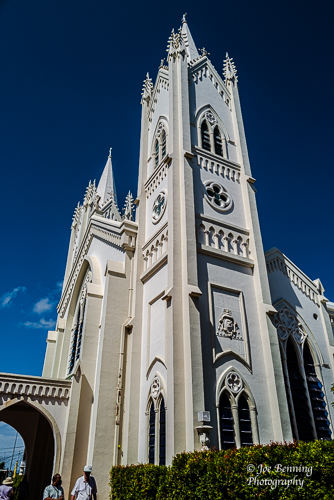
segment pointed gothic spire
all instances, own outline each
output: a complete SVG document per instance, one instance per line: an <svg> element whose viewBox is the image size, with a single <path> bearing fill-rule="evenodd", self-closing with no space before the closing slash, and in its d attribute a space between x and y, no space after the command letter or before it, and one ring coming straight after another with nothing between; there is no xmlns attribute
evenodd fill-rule
<svg viewBox="0 0 334 500"><path fill-rule="evenodd" d="M112 160L111 152L112 148L110 148L109 155L104 169L97 187L97 194L100 198L100 204L103 205L112 195L117 205L116 189L113 173L111 158Z"/></svg>
<svg viewBox="0 0 334 500"><path fill-rule="evenodd" d="M198 52L190 31L186 20L186 15L188 14L184 14L182 18L182 29L181 31L187 51L187 61L189 62L198 58L199 57L199 53Z"/></svg>
<svg viewBox="0 0 334 500"><path fill-rule="evenodd" d="M226 57L224 61L223 73L225 78L225 84L229 80L236 83L238 82L237 71L234 63L232 58L229 57L228 53L226 53Z"/></svg>
<svg viewBox="0 0 334 500"><path fill-rule="evenodd" d="M183 37L181 28L175 33L173 28L171 34L168 40L167 48L168 56L168 60L172 57L178 57L187 50L186 49L184 39Z"/></svg>

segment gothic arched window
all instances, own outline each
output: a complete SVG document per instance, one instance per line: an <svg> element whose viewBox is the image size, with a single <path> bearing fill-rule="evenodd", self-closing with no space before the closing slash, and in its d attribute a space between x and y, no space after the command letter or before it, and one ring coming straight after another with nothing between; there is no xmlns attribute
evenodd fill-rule
<svg viewBox="0 0 334 500"><path fill-rule="evenodd" d="M221 448L225 450L227 449L236 447L235 438L234 421L231 408L231 403L225 391L220 398L219 404L220 422L221 446Z"/></svg>
<svg viewBox="0 0 334 500"><path fill-rule="evenodd" d="M221 135L219 129L217 125L214 129L214 139L215 153L218 155L223 156L223 151Z"/></svg>
<svg viewBox="0 0 334 500"><path fill-rule="evenodd" d="M150 407L149 420L149 442L148 449L149 453L148 454L149 462L150 464L154 464L155 460L155 427L156 429L155 420L156 417L153 400Z"/></svg>
<svg viewBox="0 0 334 500"><path fill-rule="evenodd" d="M158 139L156 139L155 144L155 166L157 167L159 163L159 143Z"/></svg>
<svg viewBox="0 0 334 500"><path fill-rule="evenodd" d="M245 396L241 393L238 403L239 431L240 429L240 440L241 446L251 445L253 444L252 431L250 413L249 406Z"/></svg>
<svg viewBox="0 0 334 500"><path fill-rule="evenodd" d="M159 465L165 465L166 459L166 412L165 407L164 400L163 397L160 404L159 421Z"/></svg>
<svg viewBox="0 0 334 500"><path fill-rule="evenodd" d="M211 151L210 137L209 132L208 126L206 121L204 120L201 125L201 134L202 144L202 148L208 151Z"/></svg>
<svg viewBox="0 0 334 500"><path fill-rule="evenodd" d="M308 441L315 439L312 422L312 418L308 403L308 393L303 376L300 372L298 360L295 348L290 338L287 340L287 349L286 353L287 359L287 368L292 401L290 399L290 405L294 406L290 410L290 414L294 415L295 418L292 427L296 426L295 433L295 437L297 433L299 440Z"/></svg>
<svg viewBox="0 0 334 500"><path fill-rule="evenodd" d="M331 432L328 418L328 413L326 410L326 404L324 398L324 394L321 382L317 377L312 356L307 342L305 343L303 356L305 373L312 409L314 421L318 439L331 439Z"/></svg>
<svg viewBox="0 0 334 500"><path fill-rule="evenodd" d="M162 160L166 155L166 133L164 129L163 128L161 135L161 142L162 156Z"/></svg>

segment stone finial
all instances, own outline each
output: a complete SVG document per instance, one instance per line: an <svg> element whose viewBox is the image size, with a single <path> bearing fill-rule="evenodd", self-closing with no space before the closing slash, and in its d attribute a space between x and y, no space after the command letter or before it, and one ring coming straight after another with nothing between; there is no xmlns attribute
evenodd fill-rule
<svg viewBox="0 0 334 500"><path fill-rule="evenodd" d="M125 219L132 221L133 219L133 215L134 205L133 201L134 201L133 197L130 191L129 191L127 196L126 197L125 201L125 205L123 209L123 214L122 218Z"/></svg>
<svg viewBox="0 0 334 500"><path fill-rule="evenodd" d="M161 59L161 60L159 68L163 68L164 66L164 64L165 58Z"/></svg>
<svg viewBox="0 0 334 500"><path fill-rule="evenodd" d="M185 13L184 15L183 13L182 20L182 24L187 23L186 18L187 13Z"/></svg>
<svg viewBox="0 0 334 500"><path fill-rule="evenodd" d="M237 72L233 58L228 57L230 56L226 52L226 57L224 61L223 73L225 78L225 82L230 81L237 83L238 81Z"/></svg>
<svg viewBox="0 0 334 500"><path fill-rule="evenodd" d="M153 90L153 86L152 79L149 77L149 73L147 73L146 78L143 83L142 94L141 92L142 98L142 102L141 100L142 104L144 100L148 101L150 98Z"/></svg>
<svg viewBox="0 0 334 500"><path fill-rule="evenodd" d="M181 31L181 27L176 34L173 29L170 36L168 40L167 50L168 54L168 58L172 56L175 57L179 57L180 54L185 53L186 49L184 44L184 40Z"/></svg>
<svg viewBox="0 0 334 500"><path fill-rule="evenodd" d="M112 150L112 147L110 147L109 152L109 157L112 158L112 153L111 155Z"/></svg>

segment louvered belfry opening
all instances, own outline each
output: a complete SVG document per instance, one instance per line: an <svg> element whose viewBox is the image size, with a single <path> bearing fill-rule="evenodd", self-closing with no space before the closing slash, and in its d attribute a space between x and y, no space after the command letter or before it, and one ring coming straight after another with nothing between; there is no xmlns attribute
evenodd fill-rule
<svg viewBox="0 0 334 500"><path fill-rule="evenodd" d="M230 401L225 391L220 398L219 410L220 414L220 422L221 444L221 448L225 450L227 449L236 447L234 427L234 423Z"/></svg>
<svg viewBox="0 0 334 500"><path fill-rule="evenodd" d="M305 343L304 350L304 366L308 388L311 402L314 420L318 439L322 439L331 440L331 435L330 424L328 418L328 413L326 409L326 404L324 398L324 394L321 382L317 377L312 356L307 342Z"/></svg>
<svg viewBox="0 0 334 500"><path fill-rule="evenodd" d="M150 464L154 464L155 460L155 411L153 401L151 404L149 418L149 462Z"/></svg>
<svg viewBox="0 0 334 500"><path fill-rule="evenodd" d="M221 135L219 129L217 125L214 129L214 137L215 153L218 155L223 156L223 152Z"/></svg>
<svg viewBox="0 0 334 500"><path fill-rule="evenodd" d="M85 309L85 301L79 305L77 313L77 319L73 330L71 346L70 354L69 363L68 373L71 373L74 367L75 363L79 358L80 356L82 340L83 330L84 315Z"/></svg>
<svg viewBox="0 0 334 500"><path fill-rule="evenodd" d="M166 461L166 444L165 446L166 438L166 412L165 408L164 399L161 400L160 409L160 419L159 424L160 422L159 435L159 465L165 465Z"/></svg>
<svg viewBox="0 0 334 500"><path fill-rule="evenodd" d="M155 146L155 166L158 166L159 162L159 143L158 139L156 139Z"/></svg>
<svg viewBox="0 0 334 500"><path fill-rule="evenodd" d="M162 157L163 159L166 155L166 133L164 129L162 131L161 137L162 153Z"/></svg>
<svg viewBox="0 0 334 500"><path fill-rule="evenodd" d="M205 120L204 120L201 125L201 134L202 144L202 148L208 151L211 151L210 138L208 127L208 126Z"/></svg>
<svg viewBox="0 0 334 500"><path fill-rule="evenodd" d="M238 404L238 408L239 424L240 434L241 446L253 445L253 441L251 423L250 412L248 403L244 394L241 394Z"/></svg>
<svg viewBox="0 0 334 500"><path fill-rule="evenodd" d="M307 390L302 376L300 372L296 351L289 337L287 345L287 365L292 399L299 440L308 441L315 439L313 429L311 416L309 411Z"/></svg>

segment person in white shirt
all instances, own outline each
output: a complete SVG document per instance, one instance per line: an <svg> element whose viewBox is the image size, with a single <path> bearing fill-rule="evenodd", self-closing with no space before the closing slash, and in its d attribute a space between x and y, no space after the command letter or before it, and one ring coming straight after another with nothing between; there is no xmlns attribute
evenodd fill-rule
<svg viewBox="0 0 334 500"><path fill-rule="evenodd" d="M3 482L1 486L0 487L0 499L9 500L13 499L14 495L14 492L12 487L13 485L13 481L11 477L7 477Z"/></svg>
<svg viewBox="0 0 334 500"><path fill-rule="evenodd" d="M78 478L72 491L71 494L72 495L71 500L75 500L75 498L78 500L96 500L97 496L97 489L95 479L91 474L92 470L92 465L86 465L83 470L84 475Z"/></svg>

